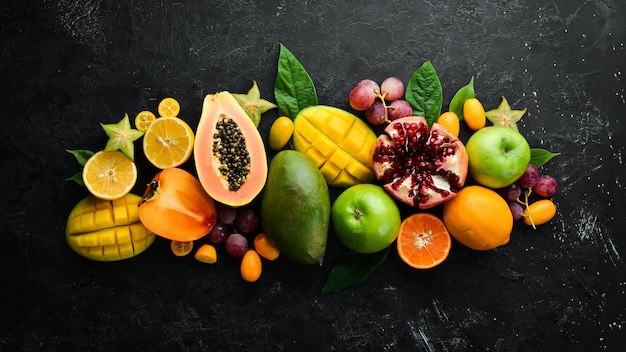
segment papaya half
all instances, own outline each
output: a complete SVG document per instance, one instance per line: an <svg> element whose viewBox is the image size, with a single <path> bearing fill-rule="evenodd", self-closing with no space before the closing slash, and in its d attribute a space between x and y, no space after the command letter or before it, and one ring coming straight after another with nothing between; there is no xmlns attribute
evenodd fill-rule
<svg viewBox="0 0 626 352"><path fill-rule="evenodd" d="M205 96L201 117L195 134L194 157L197 175L200 182L208 194L215 200L224 204L236 207L248 204L260 193L266 183L268 166L264 143L256 126L230 92L223 91Z"/></svg>

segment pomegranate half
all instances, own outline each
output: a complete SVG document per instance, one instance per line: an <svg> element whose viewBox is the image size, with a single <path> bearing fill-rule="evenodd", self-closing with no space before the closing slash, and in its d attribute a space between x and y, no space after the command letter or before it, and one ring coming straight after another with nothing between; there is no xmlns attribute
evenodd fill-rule
<svg viewBox="0 0 626 352"><path fill-rule="evenodd" d="M426 119L420 116L410 116L394 120L385 128L384 133L379 136L372 158L372 165L377 179L384 183L384 187L392 196L408 205L425 209L438 205L455 196L458 191L463 187L468 173L468 157L464 144L444 127L435 122L430 130Z"/></svg>

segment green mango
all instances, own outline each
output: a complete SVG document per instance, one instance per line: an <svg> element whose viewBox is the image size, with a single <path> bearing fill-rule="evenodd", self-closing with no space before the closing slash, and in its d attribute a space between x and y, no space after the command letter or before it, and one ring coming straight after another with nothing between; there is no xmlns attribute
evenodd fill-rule
<svg viewBox="0 0 626 352"><path fill-rule="evenodd" d="M260 214L261 223L264 231L284 256L296 262L304 264L313 264L322 261L325 254L328 236L330 217L330 196L328 186L320 170L303 154L294 150L284 150L275 155L270 163L267 181L262 196Z"/></svg>

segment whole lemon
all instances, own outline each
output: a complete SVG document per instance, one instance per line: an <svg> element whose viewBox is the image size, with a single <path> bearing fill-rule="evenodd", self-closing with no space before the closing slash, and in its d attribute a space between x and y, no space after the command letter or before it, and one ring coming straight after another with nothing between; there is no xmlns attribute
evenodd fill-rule
<svg viewBox="0 0 626 352"><path fill-rule="evenodd" d="M513 217L507 202L495 191L479 185L470 185L460 190L455 197L443 204L443 220L450 234L463 245L476 250L487 250L508 244L513 227Z"/></svg>

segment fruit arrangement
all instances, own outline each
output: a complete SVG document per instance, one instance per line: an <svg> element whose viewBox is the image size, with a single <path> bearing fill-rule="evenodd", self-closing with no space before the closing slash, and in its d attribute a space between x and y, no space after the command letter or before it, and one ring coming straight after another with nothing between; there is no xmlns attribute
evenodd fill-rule
<svg viewBox="0 0 626 352"><path fill-rule="evenodd" d="M85 186L90 195L78 203L67 218L66 237L69 247L86 258L101 261L129 259L145 251L158 238L169 241L172 255L180 257L192 256L198 263L216 264L221 253L240 259L240 278L251 283L260 279L264 260L284 259L302 264L322 264L331 233L347 250L334 265L321 292L332 293L360 283L386 259L392 247L410 268L428 270L445 262L455 242L474 250L490 250L509 243L516 222L535 228L550 221L558 212L552 198L557 190L557 181L549 175L541 175L540 168L559 153L531 147L516 125L527 110L512 110L504 96L499 107L486 111L474 92L474 77L456 92L445 112L441 84L432 63L426 61L406 83L392 75L379 83L371 79L358 80L346 99L353 112L319 103L311 77L290 51L281 44L274 90L275 103L261 98L256 80L247 94L224 91L205 96L199 123L195 132L180 116L180 103L170 96L160 101L155 113L143 109L135 116L133 129L127 114L117 124L101 124L109 140L101 151L70 150L83 169L69 179ZM135 142L142 138L142 154L159 171L151 177L142 196L129 193L141 175L134 162ZM264 113L273 109L278 113L266 137L257 130ZM194 172L182 169L193 155ZM268 163L265 140L273 153ZM461 131L469 132L469 138L462 140Z"/></svg>

